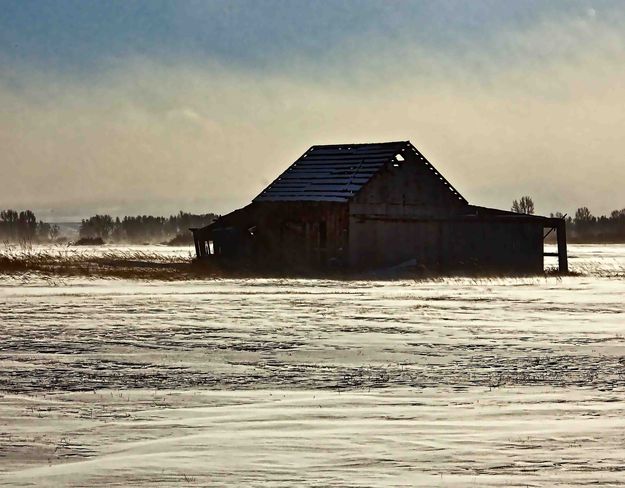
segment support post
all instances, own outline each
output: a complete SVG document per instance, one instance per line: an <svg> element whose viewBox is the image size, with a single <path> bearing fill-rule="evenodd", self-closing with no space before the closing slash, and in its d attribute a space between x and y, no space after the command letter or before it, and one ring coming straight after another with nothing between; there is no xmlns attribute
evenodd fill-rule
<svg viewBox="0 0 625 488"><path fill-rule="evenodd" d="M196 257L199 258L201 257L200 250L199 242L197 238L196 239L194 235L194 241L196 253Z"/></svg>
<svg viewBox="0 0 625 488"><path fill-rule="evenodd" d="M564 219L562 219L558 222L557 229L557 237L558 255L559 273L568 273L568 257L567 253L566 230L566 224Z"/></svg>

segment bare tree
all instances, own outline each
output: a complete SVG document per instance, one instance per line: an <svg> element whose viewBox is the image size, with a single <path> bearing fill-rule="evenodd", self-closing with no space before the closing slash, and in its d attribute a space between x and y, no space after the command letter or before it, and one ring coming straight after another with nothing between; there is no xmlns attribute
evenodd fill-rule
<svg viewBox="0 0 625 488"><path fill-rule="evenodd" d="M2 238L7 240L12 241L17 239L17 235L19 215L17 211L11 209L0 211L0 232Z"/></svg>
<svg viewBox="0 0 625 488"><path fill-rule="evenodd" d="M97 238L108 239L110 233L113 228L113 218L109 215L98 215L100 214L82 220L79 230L79 234L81 238Z"/></svg>
<svg viewBox="0 0 625 488"><path fill-rule="evenodd" d="M20 239L28 242L33 241L36 235L37 227L37 220L35 214L30 210L20 211L18 218L18 235Z"/></svg>
<svg viewBox="0 0 625 488"><path fill-rule="evenodd" d="M534 202L530 196L522 196L519 201L515 200L513 202L511 210L514 212L519 213L525 214L532 215L534 214L535 210Z"/></svg>
<svg viewBox="0 0 625 488"><path fill-rule="evenodd" d="M575 223L583 225L587 224L595 220L595 218L587 207L581 207L576 210L575 217Z"/></svg>

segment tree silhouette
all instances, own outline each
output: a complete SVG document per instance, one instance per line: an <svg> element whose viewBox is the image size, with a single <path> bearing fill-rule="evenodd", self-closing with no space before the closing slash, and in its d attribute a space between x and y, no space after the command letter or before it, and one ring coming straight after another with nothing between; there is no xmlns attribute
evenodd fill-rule
<svg viewBox="0 0 625 488"><path fill-rule="evenodd" d="M109 215L95 215L95 216L82 220L79 230L79 234L81 238L98 238L107 239L113 227L113 218Z"/></svg>
<svg viewBox="0 0 625 488"><path fill-rule="evenodd" d="M37 229L37 222L36 217L33 212L29 210L19 212L18 223L18 236L20 240L29 241L33 241L36 235Z"/></svg>
<svg viewBox="0 0 625 488"><path fill-rule="evenodd" d="M587 207L581 207L576 210L575 216L574 220L576 224L584 225L594 221L595 219Z"/></svg>
<svg viewBox="0 0 625 488"><path fill-rule="evenodd" d="M535 209L534 202L530 196L522 196L519 201L515 200L513 202L511 210L514 212L523 214L534 215Z"/></svg>

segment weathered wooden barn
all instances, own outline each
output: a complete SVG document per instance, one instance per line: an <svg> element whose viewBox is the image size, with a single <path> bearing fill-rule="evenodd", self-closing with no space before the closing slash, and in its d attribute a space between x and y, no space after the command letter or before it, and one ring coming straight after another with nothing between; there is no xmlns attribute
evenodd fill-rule
<svg viewBox="0 0 625 488"><path fill-rule="evenodd" d="M383 143L312 146L247 206L223 216L204 228L192 229L198 259L215 259L235 265L256 266L294 272L338 268L356 271L386 268L410 263L427 272L542 273L544 268L544 229L556 229L560 271L567 271L565 220L516 213L471 205L409 141Z"/></svg>

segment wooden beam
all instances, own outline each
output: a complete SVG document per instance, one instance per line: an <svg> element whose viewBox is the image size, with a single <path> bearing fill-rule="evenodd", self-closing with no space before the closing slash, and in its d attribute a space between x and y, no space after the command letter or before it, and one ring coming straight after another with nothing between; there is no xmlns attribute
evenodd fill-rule
<svg viewBox="0 0 625 488"><path fill-rule="evenodd" d="M555 229L553 226L548 232L544 235L543 240L547 238Z"/></svg>
<svg viewBox="0 0 625 488"><path fill-rule="evenodd" d="M566 229L566 223L564 219L562 219L558 222L557 231L558 259L559 269L559 273L568 273L568 257L567 252Z"/></svg>

